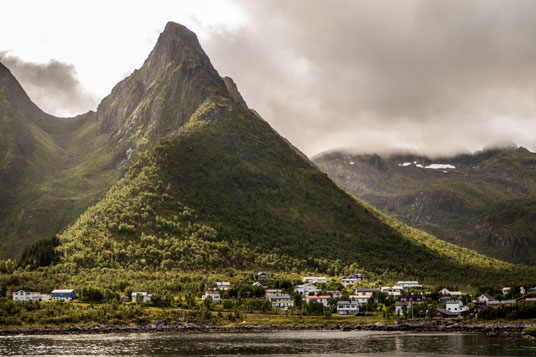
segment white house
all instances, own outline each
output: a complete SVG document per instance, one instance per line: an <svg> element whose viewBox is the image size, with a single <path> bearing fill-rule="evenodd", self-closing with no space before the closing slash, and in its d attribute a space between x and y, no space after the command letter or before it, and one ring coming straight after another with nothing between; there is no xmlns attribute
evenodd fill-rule
<svg viewBox="0 0 536 357"><path fill-rule="evenodd" d="M450 291L446 288L444 288L440 290L439 293L445 296L460 297L462 294L462 292L458 291Z"/></svg>
<svg viewBox="0 0 536 357"><path fill-rule="evenodd" d="M142 302L150 302L151 300L152 294L148 294L147 292L132 292L132 301L137 302L139 298L141 301Z"/></svg>
<svg viewBox="0 0 536 357"><path fill-rule="evenodd" d="M482 294L477 298L478 300L478 302L483 303L487 305L490 301L494 301L496 299L493 299L490 295L486 294Z"/></svg>
<svg viewBox="0 0 536 357"><path fill-rule="evenodd" d="M381 287L381 292L386 293L389 295L391 295L395 296L400 295L403 288L402 286L394 285L396 286L391 286Z"/></svg>
<svg viewBox="0 0 536 357"><path fill-rule="evenodd" d="M360 282L361 280L354 278L343 277L341 280L341 284L346 287L355 285L356 284Z"/></svg>
<svg viewBox="0 0 536 357"><path fill-rule="evenodd" d="M373 293L371 292L364 292L353 295L350 295L349 297L351 302L357 302L360 306L364 306L368 304L369 301L372 297Z"/></svg>
<svg viewBox="0 0 536 357"><path fill-rule="evenodd" d="M358 303L354 302L346 301L341 301L337 302L337 313L340 315L353 315L359 312L359 307Z"/></svg>
<svg viewBox="0 0 536 357"><path fill-rule="evenodd" d="M269 279L270 278L270 274L265 272L254 272L252 275L254 279L263 280Z"/></svg>
<svg viewBox="0 0 536 357"><path fill-rule="evenodd" d="M469 307L464 305L462 301L458 300L452 300L454 301L450 301L446 302L446 310L450 312L453 312L459 314L464 311L470 310L469 309Z"/></svg>
<svg viewBox="0 0 536 357"><path fill-rule="evenodd" d="M335 290L329 290L328 289L327 294L331 296L335 299L341 298L343 294L341 291Z"/></svg>
<svg viewBox="0 0 536 357"><path fill-rule="evenodd" d="M203 301L207 299L209 297L211 297L213 302L216 303L220 303L221 301L221 297L219 291L215 290L207 290L205 294L201 296Z"/></svg>
<svg viewBox="0 0 536 357"><path fill-rule="evenodd" d="M329 307L329 301L331 297L332 296L327 295L325 296L307 296L306 300L308 304L309 303L313 301L315 301L321 303L323 306L328 307Z"/></svg>
<svg viewBox="0 0 536 357"><path fill-rule="evenodd" d="M219 291L220 290L226 291L229 290L231 285L230 282L216 282L216 287Z"/></svg>
<svg viewBox="0 0 536 357"><path fill-rule="evenodd" d="M509 287L503 287L501 290L501 291L503 295L507 295L510 292L511 288Z"/></svg>
<svg viewBox="0 0 536 357"><path fill-rule="evenodd" d="M263 287L263 285L259 282L257 281L253 283L252 282L252 286L257 287Z"/></svg>
<svg viewBox="0 0 536 357"><path fill-rule="evenodd" d="M266 296L267 300L269 300L272 306L273 307L286 309L290 308L294 306L294 302L288 294L277 294L271 295L267 294Z"/></svg>
<svg viewBox="0 0 536 357"><path fill-rule="evenodd" d="M327 278L325 277L304 277L303 280L304 283L317 284L324 284L327 282Z"/></svg>
<svg viewBox="0 0 536 357"><path fill-rule="evenodd" d="M422 285L420 285L418 281L398 281L396 285L403 287L401 288L404 289L422 289Z"/></svg>
<svg viewBox="0 0 536 357"><path fill-rule="evenodd" d="M411 302L405 302L397 301L395 304L395 315L404 316L411 307L412 306Z"/></svg>
<svg viewBox="0 0 536 357"><path fill-rule="evenodd" d="M42 294L38 291L30 288L24 287L17 291L13 292L13 300L16 301L39 301L43 300L42 298Z"/></svg>
<svg viewBox="0 0 536 357"><path fill-rule="evenodd" d="M346 287L348 286L352 286L360 282L365 279L365 275L363 274L352 274L351 276L347 277L348 276L343 276L341 280L341 284Z"/></svg>
<svg viewBox="0 0 536 357"><path fill-rule="evenodd" d="M321 290L316 287L315 285L311 284L302 284L294 287L294 291L301 294L306 296L312 294L316 294L320 292Z"/></svg>

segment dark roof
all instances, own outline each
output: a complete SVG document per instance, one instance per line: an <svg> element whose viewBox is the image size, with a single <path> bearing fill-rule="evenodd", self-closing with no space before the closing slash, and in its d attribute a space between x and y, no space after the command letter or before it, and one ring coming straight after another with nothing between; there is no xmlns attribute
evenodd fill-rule
<svg viewBox="0 0 536 357"><path fill-rule="evenodd" d="M457 316L458 314L455 312L449 311L445 309L441 308L436 308L435 310L440 312L445 315L453 316Z"/></svg>
<svg viewBox="0 0 536 357"><path fill-rule="evenodd" d="M356 287L355 292L380 292L380 289L378 288L357 288Z"/></svg>
<svg viewBox="0 0 536 357"><path fill-rule="evenodd" d="M40 292L36 290L31 288L25 287L23 287L20 289L16 291L21 291L21 290L25 292Z"/></svg>

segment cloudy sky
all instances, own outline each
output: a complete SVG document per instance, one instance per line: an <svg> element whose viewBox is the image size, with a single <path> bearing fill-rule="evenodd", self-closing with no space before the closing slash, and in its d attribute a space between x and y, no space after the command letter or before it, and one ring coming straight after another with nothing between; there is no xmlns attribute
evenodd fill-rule
<svg viewBox="0 0 536 357"><path fill-rule="evenodd" d="M67 116L93 109L117 82L142 65L168 20L182 23L197 33L202 45L220 74L233 77L246 101L280 132L309 156L333 148L351 148L357 152L384 152L396 149L407 149L431 155L446 154L513 142L536 151L536 1L466 0L317 1L313 0L217 1L86 1L17 1L3 1L0 16L0 61L10 68L37 104L49 113Z"/></svg>

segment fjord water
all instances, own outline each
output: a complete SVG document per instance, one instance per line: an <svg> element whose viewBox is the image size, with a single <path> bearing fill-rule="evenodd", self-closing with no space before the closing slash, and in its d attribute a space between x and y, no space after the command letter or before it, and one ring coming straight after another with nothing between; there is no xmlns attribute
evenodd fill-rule
<svg viewBox="0 0 536 357"><path fill-rule="evenodd" d="M280 332L246 333L224 333L140 334L29 336L0 337L0 355L144 355L159 356L182 355L263 355L286 356L300 355L357 356L388 355L396 356L536 356L536 342L525 339L519 336L509 336L491 337L481 334L453 333L431 333L425 334L393 332L335 331L285 331Z"/></svg>

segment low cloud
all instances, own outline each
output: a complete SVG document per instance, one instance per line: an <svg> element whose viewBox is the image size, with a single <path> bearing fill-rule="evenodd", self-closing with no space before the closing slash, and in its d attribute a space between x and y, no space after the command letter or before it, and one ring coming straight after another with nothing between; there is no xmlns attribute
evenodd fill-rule
<svg viewBox="0 0 536 357"><path fill-rule="evenodd" d="M98 98L84 89L76 77L76 73L74 66L53 60L46 64L41 64L24 61L5 52L0 52L0 62L10 69L12 73L17 79L34 103L47 113L58 116L71 116L91 109L95 109L98 103Z"/></svg>
<svg viewBox="0 0 536 357"><path fill-rule="evenodd" d="M242 28L230 31L215 30L203 45L220 73L232 76L249 105L254 108L279 131L309 155L337 147L348 147L357 152L386 152L401 148L431 155L448 154L514 142L536 150L536 31L536 1L470 0L432 1L427 0L371 1L272 0L260 2L240 1L247 21Z"/></svg>

